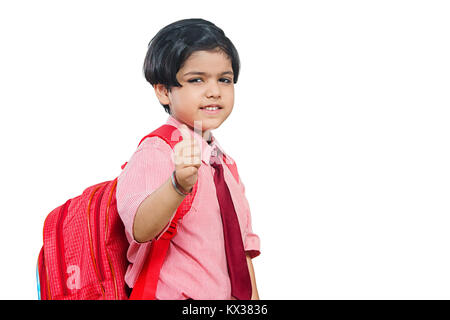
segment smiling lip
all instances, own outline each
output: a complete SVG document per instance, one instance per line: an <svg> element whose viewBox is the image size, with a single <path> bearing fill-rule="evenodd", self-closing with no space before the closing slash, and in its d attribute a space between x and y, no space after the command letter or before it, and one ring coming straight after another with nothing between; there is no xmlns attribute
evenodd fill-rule
<svg viewBox="0 0 450 320"><path fill-rule="evenodd" d="M210 105L206 106L199 108L206 113L212 115L218 114L223 107L219 105ZM214 110L207 110L206 107L218 107L218 109Z"/></svg>
<svg viewBox="0 0 450 320"><path fill-rule="evenodd" d="M205 109L207 107L218 107L220 109L224 108L220 105L216 104L212 104L210 105L209 105L201 107L201 109Z"/></svg>

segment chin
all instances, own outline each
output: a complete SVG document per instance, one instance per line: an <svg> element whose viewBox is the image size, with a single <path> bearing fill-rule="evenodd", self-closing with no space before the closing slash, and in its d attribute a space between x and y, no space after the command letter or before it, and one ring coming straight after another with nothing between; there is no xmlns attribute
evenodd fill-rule
<svg viewBox="0 0 450 320"><path fill-rule="evenodd" d="M213 130L219 128L224 121L222 120L213 120L209 119L205 121L204 122L204 129L202 130L206 131L209 130Z"/></svg>

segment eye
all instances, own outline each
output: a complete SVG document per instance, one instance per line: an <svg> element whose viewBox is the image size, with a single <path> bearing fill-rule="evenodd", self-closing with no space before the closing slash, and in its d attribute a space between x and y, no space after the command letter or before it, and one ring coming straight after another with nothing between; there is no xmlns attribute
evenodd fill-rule
<svg viewBox="0 0 450 320"><path fill-rule="evenodd" d="M231 83L232 81L230 79L226 78L221 78L220 81L226 83Z"/></svg>
<svg viewBox="0 0 450 320"><path fill-rule="evenodd" d="M199 78L192 78L194 79L189 79L188 82L191 83L197 83L203 80Z"/></svg>

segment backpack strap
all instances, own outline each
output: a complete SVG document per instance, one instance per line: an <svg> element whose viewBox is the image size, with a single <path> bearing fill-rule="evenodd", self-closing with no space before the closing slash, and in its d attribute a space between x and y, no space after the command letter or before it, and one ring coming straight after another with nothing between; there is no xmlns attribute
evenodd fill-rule
<svg viewBox="0 0 450 320"><path fill-rule="evenodd" d="M149 134L142 138L138 145L138 148L144 140L151 137L156 136L162 139L167 143L169 144L172 149L173 149L176 144L182 140L182 138L181 134L177 128L171 125L169 125L165 124L160 127ZM126 162L120 167L124 169L128 162Z"/></svg>
<svg viewBox="0 0 450 320"><path fill-rule="evenodd" d="M134 286L130 296L130 300L154 300L159 279L160 272L168 250L171 239L176 235L177 231L178 222L190 209L198 188L198 180L193 188L192 192L188 195L185 198L178 208L176 213L171 222L169 227L159 239L152 242L148 256ZM157 136L167 142L173 149L176 144L182 140L182 135L176 127L171 125L163 125L151 133L141 139L139 145L147 138ZM230 170L237 182L239 182L239 177L236 164L231 158L223 154L223 160ZM123 170L127 163L121 166Z"/></svg>
<svg viewBox="0 0 450 320"><path fill-rule="evenodd" d="M170 241L176 234L177 232L178 221L190 210L198 188L198 181L197 181L191 193L187 195L178 208L174 217L171 222L169 227L158 240L153 240L150 249L150 251L142 269L130 295L130 300L154 300L158 281L161 268L166 256L169 247ZM141 139L139 145L147 138L154 136L158 136L168 143L172 149L182 138L181 134L177 128L171 125L163 125L148 135ZM123 169L126 165L126 162L122 167Z"/></svg>

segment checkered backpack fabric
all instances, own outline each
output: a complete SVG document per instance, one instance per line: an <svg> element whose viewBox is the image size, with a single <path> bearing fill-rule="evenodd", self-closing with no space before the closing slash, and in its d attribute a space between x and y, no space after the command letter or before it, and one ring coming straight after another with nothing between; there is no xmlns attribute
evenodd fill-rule
<svg viewBox="0 0 450 320"><path fill-rule="evenodd" d="M77 300L116 299L128 299L130 292L124 281L124 276L128 266L126 255L129 244L126 238L124 227L117 210L116 196L117 178L111 181L106 181L86 188L82 194L69 200L51 212L47 217L44 223L43 234L43 245L38 258L38 283L40 298L44 300L51 299ZM147 137L158 136L168 143L173 148L182 138L177 129L170 125L163 125L142 139L139 144ZM185 198L184 206L180 206L177 218L181 218L190 209L195 193ZM166 232L168 235L157 241L168 241L176 232L177 219ZM166 252L161 252L162 256L155 260L163 260ZM155 278L157 282L159 274L159 268Z"/></svg>

